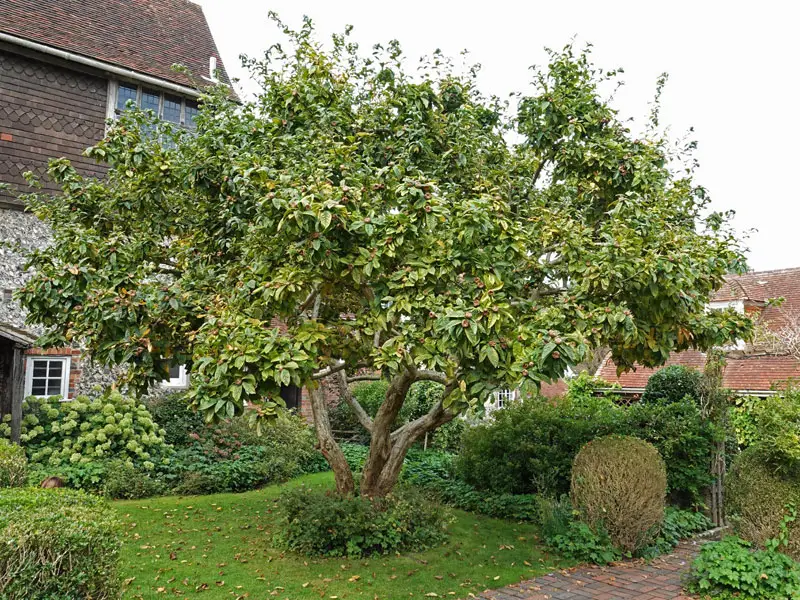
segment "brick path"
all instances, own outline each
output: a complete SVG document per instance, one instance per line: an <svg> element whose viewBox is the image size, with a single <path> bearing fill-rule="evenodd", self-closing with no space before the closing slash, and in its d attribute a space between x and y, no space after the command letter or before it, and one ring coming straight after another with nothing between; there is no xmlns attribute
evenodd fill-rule
<svg viewBox="0 0 800 600"><path fill-rule="evenodd" d="M628 561L605 567L580 567L575 570L552 573L542 577L496 590L487 590L479 598L483 600L583 600L588 599L605 600L688 600L692 597L682 594L682 578L689 572L692 561L699 550L700 541L687 541L680 544L672 554L659 557L648 563L641 561Z"/></svg>

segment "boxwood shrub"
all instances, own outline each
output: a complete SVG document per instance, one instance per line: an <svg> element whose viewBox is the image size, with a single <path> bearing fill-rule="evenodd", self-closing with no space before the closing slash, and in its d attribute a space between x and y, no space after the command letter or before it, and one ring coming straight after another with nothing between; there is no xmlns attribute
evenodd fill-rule
<svg viewBox="0 0 800 600"><path fill-rule="evenodd" d="M0 598L11 600L71 600L87 598L94 600L105 600L119 597L120 581L118 574L119 551L121 544L120 525L113 511L103 500L75 490L61 489L17 488L3 491L0 497Z"/></svg>

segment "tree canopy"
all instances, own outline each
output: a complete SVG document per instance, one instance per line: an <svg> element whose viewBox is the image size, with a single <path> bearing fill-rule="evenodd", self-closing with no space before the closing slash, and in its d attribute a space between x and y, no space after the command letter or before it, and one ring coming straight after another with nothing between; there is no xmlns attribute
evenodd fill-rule
<svg viewBox="0 0 800 600"><path fill-rule="evenodd" d="M567 46L535 73L531 94L520 94L516 112L478 91L475 69L462 72L437 54L410 72L396 42L364 55L345 33L322 47L308 20L298 32L283 27L288 43L249 63L262 88L255 102L236 103L221 87L204 96L195 132L182 131L131 108L87 154L110 167L102 180L82 178L65 159L53 161L48 172L64 189L59 197L27 196L29 208L53 225L54 245L30 256L35 274L18 294L32 321L46 326L49 346L80 342L100 363L129 365L128 380L139 387L166 377L170 364L189 365L193 403L210 417L238 416L249 402L254 416L268 418L281 408L280 386L308 386L322 450L334 463L340 452L329 435L326 409L315 384L331 374L373 437L364 488L393 486L391 468L416 438L484 400L495 388L557 379L592 347L608 346L620 367L661 365L670 353L691 347L706 349L746 334L750 322L731 311L706 312L706 304L727 273L744 269L743 255L725 214L710 212L707 192L693 181L692 144L676 145L658 130L656 110L646 131L635 136L602 94L619 76L593 66L588 53ZM443 399L426 415L394 432L389 431L412 382L423 379L445 384ZM375 372L392 383L374 421L356 406L346 384ZM345 473L336 473L340 492L353 489Z"/></svg>

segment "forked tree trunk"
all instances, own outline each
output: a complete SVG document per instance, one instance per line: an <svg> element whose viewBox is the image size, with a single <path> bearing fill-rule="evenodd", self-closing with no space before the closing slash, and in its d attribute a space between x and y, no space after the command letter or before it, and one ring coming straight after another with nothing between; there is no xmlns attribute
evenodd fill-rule
<svg viewBox="0 0 800 600"><path fill-rule="evenodd" d="M320 446L320 450L334 472L337 494L345 496L354 494L355 486L352 472L340 447L333 437L327 407L324 396L319 387L309 386L309 393L311 400L311 405L317 438Z"/></svg>

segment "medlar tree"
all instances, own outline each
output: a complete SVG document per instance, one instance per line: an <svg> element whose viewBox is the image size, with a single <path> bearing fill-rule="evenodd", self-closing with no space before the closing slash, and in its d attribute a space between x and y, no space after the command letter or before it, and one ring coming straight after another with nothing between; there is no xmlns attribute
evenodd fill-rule
<svg viewBox="0 0 800 600"><path fill-rule="evenodd" d="M191 402L211 420L249 412L258 423L281 410L280 386L292 384L308 388L318 440L342 494L354 493L354 478L333 435L319 380L330 376L372 438L359 493L381 497L394 487L406 453L415 440L483 401L497 387L557 379L592 347L608 346L620 367L661 364L671 352L693 347L705 349L743 335L749 322L731 311L706 313L705 304L729 272L744 265L726 214L709 213L705 191L693 183L689 148L677 149L654 130L635 138L598 89L616 79L570 47L552 54L548 67L535 71L534 94L521 97L515 117L507 116L501 103L478 92L473 69L462 75L438 54L409 74L395 42L364 57L346 35L335 36L329 51L316 42L309 20L298 32L283 27L291 51L275 46L251 66L262 87L256 101L237 104L223 88L205 94L195 132L180 131L132 109L113 124L105 138L86 153L109 167L103 180L82 178L65 159L52 162L48 173L64 189L60 196L27 195L30 210L53 225L54 244L29 259L35 274L17 295L34 322L48 327L46 345L81 344L102 364L127 364L129 383L141 387L166 377L170 364L186 364L191 372ZM411 385L423 379L443 384L442 398L424 416L391 430ZM385 399L373 419L361 408L347 384L373 376L389 381Z"/></svg>

